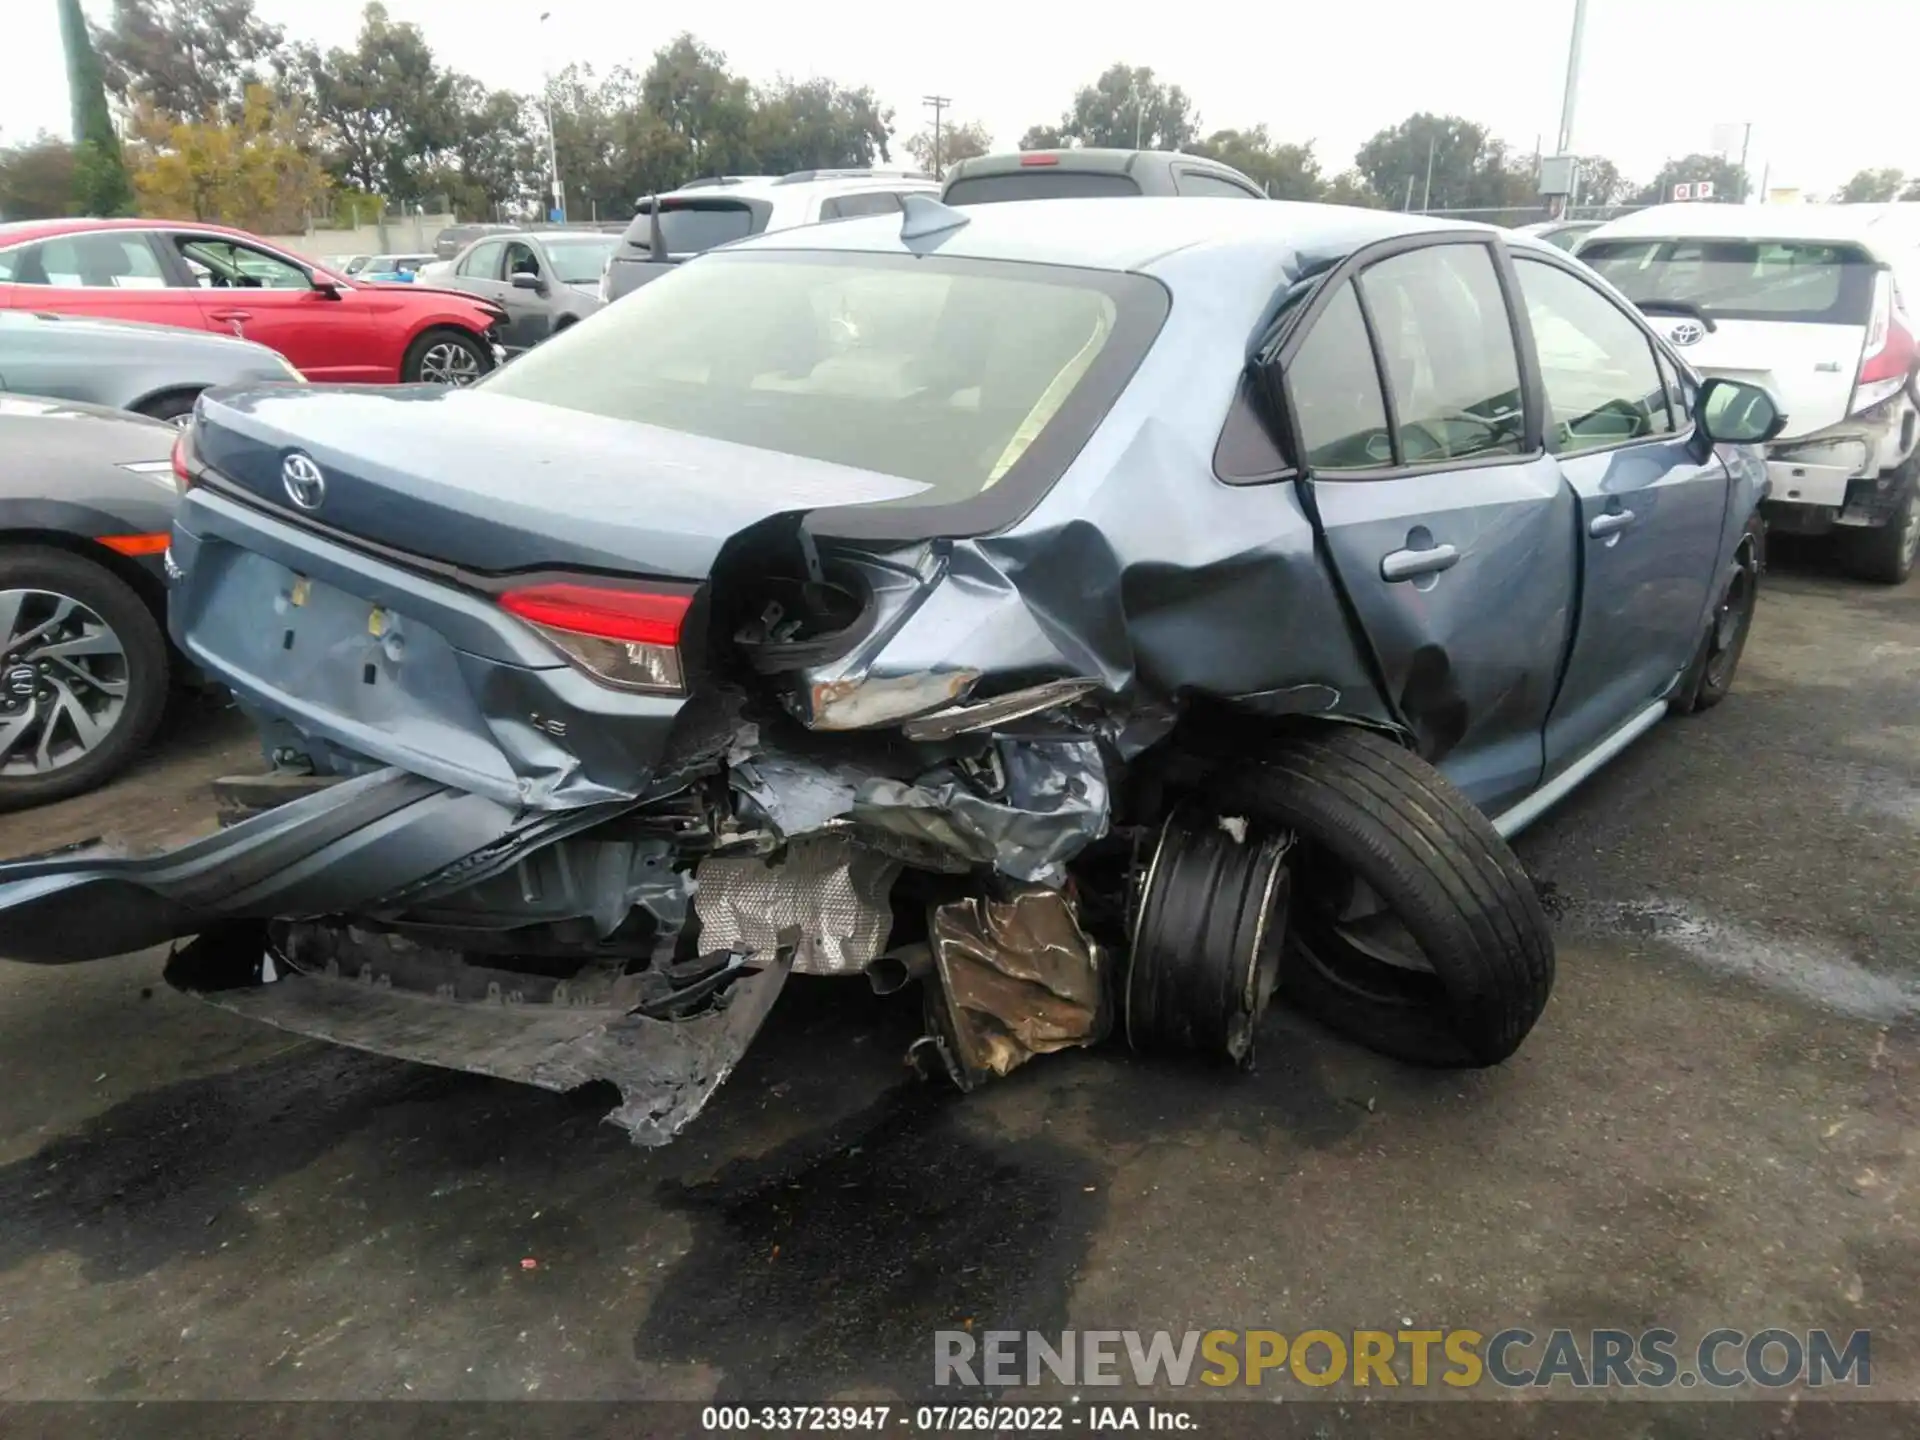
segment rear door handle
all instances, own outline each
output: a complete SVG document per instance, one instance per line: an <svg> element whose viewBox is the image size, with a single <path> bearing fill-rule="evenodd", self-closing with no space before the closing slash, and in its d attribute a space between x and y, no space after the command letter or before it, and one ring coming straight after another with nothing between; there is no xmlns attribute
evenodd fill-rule
<svg viewBox="0 0 1920 1440"><path fill-rule="evenodd" d="M1601 513L1594 517L1589 524L1589 534L1596 539L1616 534L1635 523L1635 512L1628 510Z"/></svg>
<svg viewBox="0 0 1920 1440"><path fill-rule="evenodd" d="M1430 574L1436 574L1451 568L1460 559L1458 549L1450 544L1442 544L1426 549L1404 549L1390 553L1381 559L1380 572L1382 579L1390 583L1403 581Z"/></svg>

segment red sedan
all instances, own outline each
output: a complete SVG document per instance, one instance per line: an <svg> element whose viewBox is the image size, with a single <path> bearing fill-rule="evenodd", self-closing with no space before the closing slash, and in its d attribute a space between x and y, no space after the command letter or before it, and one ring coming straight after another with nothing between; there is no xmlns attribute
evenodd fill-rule
<svg viewBox="0 0 1920 1440"><path fill-rule="evenodd" d="M239 335L279 351L310 380L354 383L433 382L469 384L499 362L494 329L505 316L496 306L468 295L421 286L358 284L242 231L183 221L68 219L0 224L0 307L146 322Z"/></svg>

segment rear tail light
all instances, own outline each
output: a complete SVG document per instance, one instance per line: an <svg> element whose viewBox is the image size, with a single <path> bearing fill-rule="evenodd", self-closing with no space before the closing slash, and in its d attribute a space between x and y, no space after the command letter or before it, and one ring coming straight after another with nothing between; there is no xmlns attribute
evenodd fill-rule
<svg viewBox="0 0 1920 1440"><path fill-rule="evenodd" d="M1892 274L1883 268L1876 276L1871 313L1850 411L1855 414L1879 404L1897 394L1907 382L1920 355L1910 321L1896 306Z"/></svg>
<svg viewBox="0 0 1920 1440"><path fill-rule="evenodd" d="M181 427L171 450L171 467L178 490L183 494L195 483L196 475L194 454L191 441L191 423Z"/></svg>
<svg viewBox="0 0 1920 1440"><path fill-rule="evenodd" d="M535 627L578 668L602 683L620 689L659 694L685 694L685 672L679 647L684 623L692 602L691 594L558 582L531 586L506 593L500 600L502 608Z"/></svg>

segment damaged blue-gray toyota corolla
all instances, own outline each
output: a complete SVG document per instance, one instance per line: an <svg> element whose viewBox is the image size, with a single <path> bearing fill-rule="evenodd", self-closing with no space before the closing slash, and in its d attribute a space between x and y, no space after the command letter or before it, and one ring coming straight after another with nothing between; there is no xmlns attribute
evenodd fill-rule
<svg viewBox="0 0 1920 1440"><path fill-rule="evenodd" d="M623 1097L612 1118L650 1145L682 1130L735 1065L791 973L864 976L883 991L919 983L928 1023L913 1060L963 1087L1118 1030L1134 1048L1242 1063L1274 993L1395 1056L1426 1065L1492 1065L1519 1046L1549 997L1553 940L1510 836L1667 713L1707 708L1728 691L1750 623L1762 562L1757 451L1782 419L1764 390L1695 376L1603 281L1552 247L1506 232L1345 208L1217 201L1047 201L953 210L910 196L904 213L763 236L693 261L466 390L267 387L204 396L175 456L183 496L169 558L173 636L257 721L271 771L220 783L226 828L158 857L82 850L0 866L0 953L24 962L76 962L178 939L168 979L234 1012L362 1048L557 1088L608 1079Z"/></svg>

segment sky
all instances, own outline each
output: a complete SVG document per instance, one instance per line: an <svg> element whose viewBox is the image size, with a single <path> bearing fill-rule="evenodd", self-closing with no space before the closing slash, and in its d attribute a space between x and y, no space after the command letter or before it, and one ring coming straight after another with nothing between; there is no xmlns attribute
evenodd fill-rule
<svg viewBox="0 0 1920 1440"><path fill-rule="evenodd" d="M1265 124L1276 139L1313 143L1328 175L1344 169L1369 135L1419 110L1462 114L1523 151L1552 146L1559 121L1574 0L1355 0L1319 5L1187 0L1175 8L1129 0L1101 8L985 0L934 12L871 0L799 5L787 0L733 0L697 7L629 0L386 0L393 18L417 23L442 61L497 88L537 89L545 70L576 61L643 66L653 51L685 28L725 53L732 68L752 79L829 77L843 84L868 85L893 109L899 140L921 128L924 95L951 96L950 119L982 121L1004 149L1030 125L1055 120L1077 90L1115 60L1145 66L1189 92L1206 130ZM1668 158L1714 147L1716 127L1752 124L1749 160L1757 184L1829 192L1860 168L1895 167L1920 176L1920 109L1907 63L1920 49L1920 0L1589 0L1573 149L1609 157L1631 178L1646 179ZM7 45L0 53L0 144L67 129L67 99L54 0L8 0ZM358 27L358 0L258 0L258 11L299 38L348 45ZM87 0L90 15L106 18L108 0Z"/></svg>

